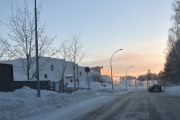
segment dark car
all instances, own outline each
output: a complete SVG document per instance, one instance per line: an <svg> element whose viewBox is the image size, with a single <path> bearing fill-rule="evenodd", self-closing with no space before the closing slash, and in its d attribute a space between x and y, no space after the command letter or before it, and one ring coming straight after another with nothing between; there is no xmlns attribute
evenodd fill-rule
<svg viewBox="0 0 180 120"><path fill-rule="evenodd" d="M153 85L148 87L148 91L153 92L162 92L162 86L159 84L153 84Z"/></svg>

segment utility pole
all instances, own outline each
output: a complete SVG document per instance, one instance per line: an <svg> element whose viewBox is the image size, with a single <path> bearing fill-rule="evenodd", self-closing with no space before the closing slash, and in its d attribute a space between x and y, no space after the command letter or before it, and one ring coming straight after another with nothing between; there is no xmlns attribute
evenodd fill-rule
<svg viewBox="0 0 180 120"><path fill-rule="evenodd" d="M36 50L36 71L37 85L37 97L40 97L40 87L39 74L39 64L38 51L38 43L37 30L37 11L36 4L36 0L35 1L35 36Z"/></svg>

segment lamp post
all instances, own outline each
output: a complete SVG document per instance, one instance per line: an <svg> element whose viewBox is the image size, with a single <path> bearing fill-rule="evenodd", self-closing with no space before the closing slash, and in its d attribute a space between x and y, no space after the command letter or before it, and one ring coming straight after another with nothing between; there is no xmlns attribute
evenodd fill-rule
<svg viewBox="0 0 180 120"><path fill-rule="evenodd" d="M126 85L126 92L127 90L127 83L126 74L128 70L129 69L133 67L134 66L131 66L127 68L125 73Z"/></svg>
<svg viewBox="0 0 180 120"><path fill-rule="evenodd" d="M112 56L110 62L111 74L112 87L112 90L114 90L113 82L112 73L112 59L115 53L124 49L120 49L116 51L115 51Z"/></svg>

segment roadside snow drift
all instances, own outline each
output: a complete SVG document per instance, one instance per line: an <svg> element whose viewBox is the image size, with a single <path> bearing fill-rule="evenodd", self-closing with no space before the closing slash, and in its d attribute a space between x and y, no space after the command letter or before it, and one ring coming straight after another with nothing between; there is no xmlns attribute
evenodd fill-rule
<svg viewBox="0 0 180 120"><path fill-rule="evenodd" d="M174 94L179 94L180 96L180 86L175 86L171 87L167 87L164 91L167 93Z"/></svg>
<svg viewBox="0 0 180 120"><path fill-rule="evenodd" d="M128 93L128 92L134 90L129 87L127 92L118 85L114 85L114 92L112 92L112 84L108 84L108 83L104 84L96 82L91 82L91 87L90 85L91 90L79 90L70 94L64 93L59 93L51 91L45 90L41 90L41 97L37 97L37 91L28 87L24 87L20 89L18 89L12 92L0 92L0 120L20 120L18 119L25 120L34 120L33 116L37 116L40 114L43 116L47 113L49 113L53 111L57 111L57 113L54 113L54 116L58 117L59 115L63 116L65 115L64 120L66 120L70 113L63 113L70 111L78 109L77 108L81 109L81 111L85 112L84 107L89 108L86 110L91 110L95 107L102 105L109 101L113 99L113 95L122 94ZM86 88L87 86L86 82L81 82L79 87L83 87ZM68 87L73 87L70 83ZM54 119L50 119L50 118L46 120L56 120ZM44 120L44 117L43 117L39 117L43 119ZM64 111L65 108L68 111ZM60 110L61 114L59 112Z"/></svg>
<svg viewBox="0 0 180 120"><path fill-rule="evenodd" d="M34 115L38 113L49 111L54 108L59 108L69 103L77 100L81 98L89 95L94 93L90 93L87 91L77 91L71 94L62 94L55 92L45 90L41 90L41 97L37 97L37 91L28 87L23 87L23 88L16 90L13 92L0 92L0 120L12 120L24 117L31 115Z"/></svg>

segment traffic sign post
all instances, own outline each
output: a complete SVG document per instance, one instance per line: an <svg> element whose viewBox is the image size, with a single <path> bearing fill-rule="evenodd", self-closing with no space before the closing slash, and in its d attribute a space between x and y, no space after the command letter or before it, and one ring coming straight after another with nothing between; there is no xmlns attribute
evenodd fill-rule
<svg viewBox="0 0 180 120"><path fill-rule="evenodd" d="M89 86L89 80L88 73L90 72L90 68L89 67L85 67L85 72L87 72L88 85L88 91L90 89Z"/></svg>

